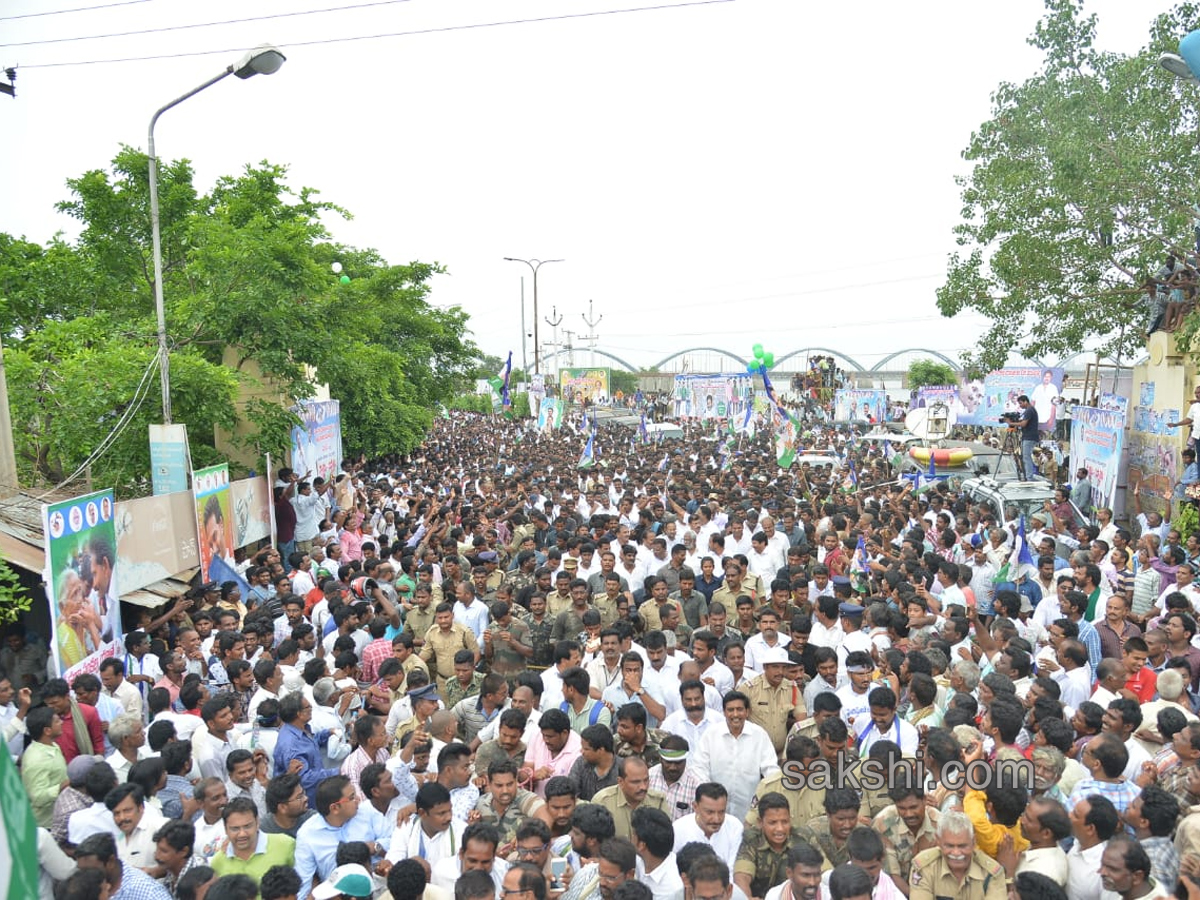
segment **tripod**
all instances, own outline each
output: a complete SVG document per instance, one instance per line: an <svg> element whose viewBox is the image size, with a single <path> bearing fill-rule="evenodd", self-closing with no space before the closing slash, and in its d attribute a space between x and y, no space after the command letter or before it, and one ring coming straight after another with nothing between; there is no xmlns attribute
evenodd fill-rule
<svg viewBox="0 0 1200 900"><path fill-rule="evenodd" d="M1009 426L1005 431L1000 453L1001 462L1005 456L1011 456L1017 471L1019 479L1023 481L1027 480L1019 437L1019 430Z"/></svg>

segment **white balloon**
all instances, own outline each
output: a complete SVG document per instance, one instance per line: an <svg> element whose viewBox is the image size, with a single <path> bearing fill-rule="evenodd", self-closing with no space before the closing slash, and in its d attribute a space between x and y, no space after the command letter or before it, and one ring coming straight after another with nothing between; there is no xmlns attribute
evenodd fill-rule
<svg viewBox="0 0 1200 900"><path fill-rule="evenodd" d="M344 266L339 262L333 262L331 266L332 270L335 274L340 274Z"/></svg>

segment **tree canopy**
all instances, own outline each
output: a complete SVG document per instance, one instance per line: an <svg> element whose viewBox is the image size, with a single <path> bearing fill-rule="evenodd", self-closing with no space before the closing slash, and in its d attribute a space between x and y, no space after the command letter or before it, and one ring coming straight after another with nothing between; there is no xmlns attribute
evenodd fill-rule
<svg viewBox="0 0 1200 900"><path fill-rule="evenodd" d="M1177 51L1180 38L1200 24L1195 3L1182 3L1151 22L1147 44L1135 56L1104 52L1095 48L1096 18L1085 13L1083 0L1046 0L1046 13L1028 41L1045 54L1041 70L1021 84L1002 83L993 94L993 117L978 128L962 156L974 165L970 175L958 180L962 190L962 222L954 229L960 249L950 258L946 282L938 292L938 306L946 317L972 309L991 321L967 362L974 369L998 368L1014 350L1025 356L1064 355L1086 348L1114 357L1129 356L1144 342L1145 312L1143 285L1171 253L1182 255L1192 247L1196 205L1195 176L1200 160L1196 138L1200 91L1157 66L1159 54ZM1194 317L1181 335L1185 345L1193 339L1198 325Z"/></svg>
<svg viewBox="0 0 1200 900"><path fill-rule="evenodd" d="M427 303L430 277L444 270L435 263L389 264L374 251L334 242L323 220L349 215L308 188L289 188L284 167L265 162L219 180L207 195L196 191L190 164L180 161L159 163L163 271L174 420L186 424L196 466L218 459L213 430L242 424L244 446L258 453L283 453L294 418L288 405L313 395L315 384L324 383L342 404L343 439L348 452L374 454L408 451L422 440L437 404L452 397L475 362L476 351L466 334L466 316L459 308L439 309ZM146 154L123 147L108 169L96 169L66 182L71 195L57 207L82 225L77 241L56 237L44 246L0 232L0 319L22 483L58 482L82 465L119 422L125 425L106 454L91 463L93 481L127 494L142 492L149 479L148 424L161 421ZM269 380L267 397L239 404L239 388L258 376ZM343 283L330 267L339 261L350 283Z"/></svg>
<svg viewBox="0 0 1200 900"><path fill-rule="evenodd" d="M910 389L914 389L925 386L941 386L957 384L958 379L957 374L951 365L928 359L916 359L911 362L907 374L907 385Z"/></svg>

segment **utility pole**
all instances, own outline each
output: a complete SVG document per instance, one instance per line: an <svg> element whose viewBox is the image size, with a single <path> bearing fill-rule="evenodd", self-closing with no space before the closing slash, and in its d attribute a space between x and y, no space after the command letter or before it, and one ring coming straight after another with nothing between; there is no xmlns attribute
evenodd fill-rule
<svg viewBox="0 0 1200 900"><path fill-rule="evenodd" d="M567 357L568 367L574 367L575 363L573 355L574 348L573 345L573 338L577 332L568 329L564 329L564 333L566 336L565 348L567 352Z"/></svg>
<svg viewBox="0 0 1200 900"><path fill-rule="evenodd" d="M554 380L556 385L558 384L559 362L558 350L560 349L557 340L557 329L562 321L562 316L558 314L556 306L552 307L552 317L545 317L545 322L552 327L552 341L554 348L553 364ZM535 344L535 366L537 363L536 355L537 349Z"/></svg>
<svg viewBox="0 0 1200 900"><path fill-rule="evenodd" d="M547 263L562 262L562 259L541 260L537 259L527 259L504 257L505 261L521 262L527 265L533 273L533 319L534 367L536 372L540 372L539 338L538 331L538 271L542 265Z"/></svg>
<svg viewBox="0 0 1200 900"><path fill-rule="evenodd" d="M528 381L529 373L526 351L526 328L524 278L522 275L521 280L521 338L522 360L522 371Z"/></svg>
<svg viewBox="0 0 1200 900"><path fill-rule="evenodd" d="M589 327L589 334L580 336L589 342L590 352L590 366L594 368L596 364L595 354L596 344L598 337L596 333L596 326L603 320L603 314L593 320L592 316L593 310L593 301L589 299L589 313L584 317L581 313L581 317Z"/></svg>

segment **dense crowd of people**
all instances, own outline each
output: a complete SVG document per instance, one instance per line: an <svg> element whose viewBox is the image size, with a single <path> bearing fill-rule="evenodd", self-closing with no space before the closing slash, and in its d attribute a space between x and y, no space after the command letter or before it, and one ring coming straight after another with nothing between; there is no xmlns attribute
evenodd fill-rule
<svg viewBox="0 0 1200 900"><path fill-rule="evenodd" d="M36 816L42 896L73 900L386 897L405 900L896 900L1108 900L1200 895L1200 639L1198 635L1200 535L1181 535L1156 516L1139 516L1133 534L1099 509L1096 524L1076 527L1051 504L1022 527L970 502L943 482L921 490L894 475L881 450L814 424L811 447L844 460L843 466L778 468L769 435L742 442L732 460L688 427L684 439L646 444L611 426L598 426L593 468L577 468L581 440L568 430L542 435L500 418L454 413L412 457L349 462L330 484L281 469L275 495L293 509L277 544L239 559L246 585L206 583L154 612L132 608L123 653L69 682L48 673L43 638L18 624L0 652L0 724Z"/></svg>

